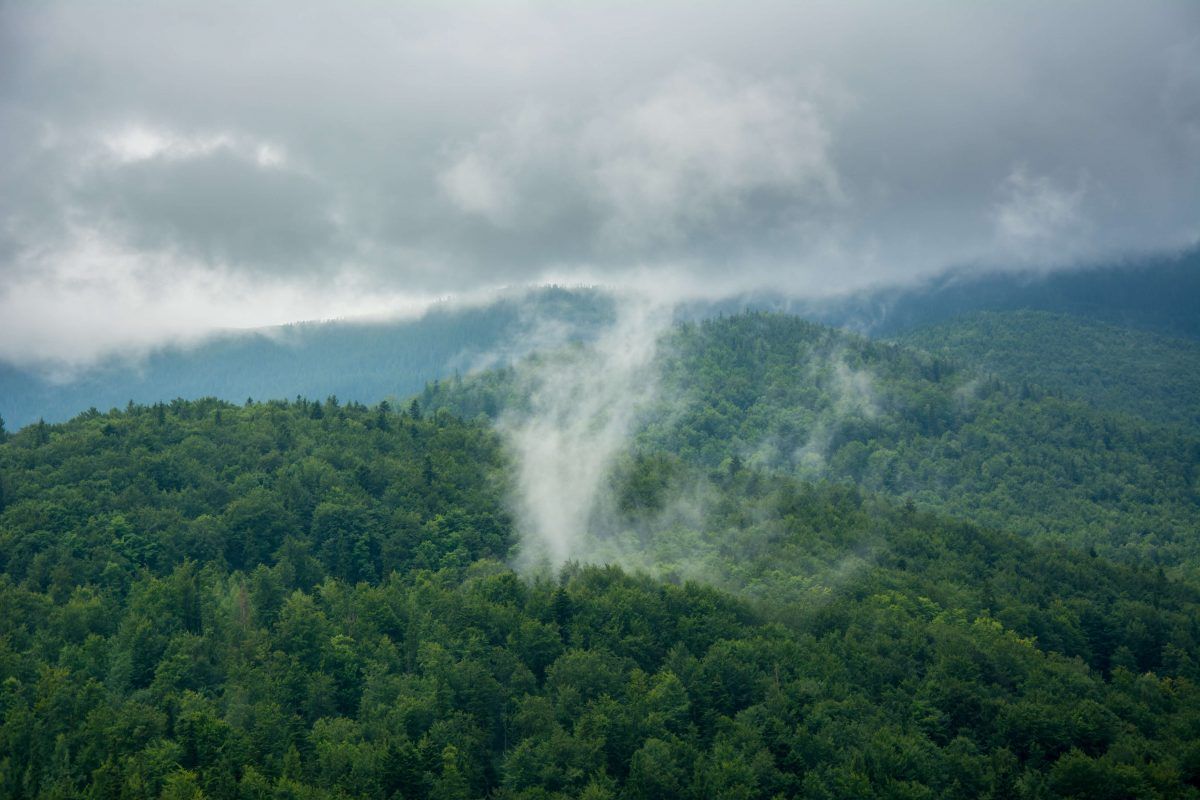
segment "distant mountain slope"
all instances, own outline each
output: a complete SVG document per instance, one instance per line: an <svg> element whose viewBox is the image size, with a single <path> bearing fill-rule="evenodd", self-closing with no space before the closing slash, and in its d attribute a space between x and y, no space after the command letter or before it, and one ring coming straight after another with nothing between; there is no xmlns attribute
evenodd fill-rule
<svg viewBox="0 0 1200 800"><path fill-rule="evenodd" d="M1125 327L1153 331L1172 336L1200 339L1200 249L1174 257L1145 262L1099 266L1042 274L996 273L978 276L953 272L933 281L904 290L886 289L854 296L835 302L748 305L788 311L829 324L855 329L877 336L891 336L977 311L1039 310L1076 315Z"/></svg>
<svg viewBox="0 0 1200 800"><path fill-rule="evenodd" d="M1100 409L1129 413L1157 421L1200 425L1200 343L1112 325L1075 316L1034 311L977 312L937 325L921 328L897 337L898 341L996 374L1007 381L1032 383L1087 402Z"/></svg>
<svg viewBox="0 0 1200 800"><path fill-rule="evenodd" d="M1142 563L1200 566L1200 438L1190 431L1099 411L1076 400L982 376L953 362L893 344L877 342L785 315L754 313L679 326L663 345L661 403L648 417L638 439L642 450L671 452L689 463L725 470L740 462L807 477L851 481L871 490L915 500L918 504L1040 539L1068 542ZM428 387L422 399L430 407L446 406L466 414L491 413L522 405L517 371L511 369Z"/></svg>
<svg viewBox="0 0 1200 800"><path fill-rule="evenodd" d="M55 383L32 371L0 364L0 411L11 430L43 418L49 422L65 420L91 407L106 410L133 402L145 403L211 396L234 402L302 396L321 399L331 395L366 403L419 391L426 381L527 352L538 345L545 326L558 325L582 335L611 316L611 300L597 291L545 288L526 294L499 297L492 305L437 307L418 319L398 321L306 323L267 330L223 335L195 348L168 348L157 351L140 364L119 361L100 366L67 383Z"/></svg>
<svg viewBox="0 0 1200 800"><path fill-rule="evenodd" d="M86 371L65 382L48 381L40 372L0 363L0 413L13 430L36 420L63 421L93 406L102 410L134 402L145 403L211 396L229 400L336 396L365 403L416 392L428 381L491 362L484 356L499 355L499 362L531 351L543 343L539 331L570 329L581 340L613 316L613 300L604 290L550 288L499 296L494 303L477 306L445 305L417 319L403 321L306 323L265 330L225 334L195 347L163 347L136 364L118 359ZM748 309L780 311L878 336L892 336L979 310L1036 309L1075 314L1117 325L1200 339L1200 251L1180 258L1149 264L1090 269L1037 276L1001 274L969 279L954 275L910 289L884 289L839 300L803 301L776 292L683 304L677 316L697 321Z"/></svg>

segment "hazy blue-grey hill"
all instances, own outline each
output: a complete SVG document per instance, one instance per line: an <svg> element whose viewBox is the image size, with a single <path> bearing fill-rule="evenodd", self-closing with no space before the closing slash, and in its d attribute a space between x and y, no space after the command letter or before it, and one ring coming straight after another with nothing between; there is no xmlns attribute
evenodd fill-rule
<svg viewBox="0 0 1200 800"><path fill-rule="evenodd" d="M1034 311L978 312L904 334L897 341L994 373L1009 382L1034 384L1084 401L1100 409L1133 414L1154 421L1200 426L1200 343L1190 339L1176 338L1064 314Z"/></svg>
<svg viewBox="0 0 1200 800"><path fill-rule="evenodd" d="M900 291L888 290L869 293L832 303L760 305L773 310L785 310L829 324L859 330L874 336L892 336L921 327L943 322L976 311L1037 310L1070 314L1115 325L1152 331L1175 337L1200 338L1200 249L1177 257L1132 264L1098 265L1089 268L1041 275L999 274L971 277L951 274L930 283Z"/></svg>
<svg viewBox="0 0 1200 800"><path fill-rule="evenodd" d="M36 372L0 364L0 412L12 430L44 418L48 422L67 420L92 406L103 410L133 402L147 404L179 398L215 397L234 402L254 399L331 396L371 403L390 397L402 397L420 390L426 382L486 363L489 356L503 360L538 346L541 329L558 323L582 337L611 317L611 299L600 291L544 288L525 295L500 296L494 303L476 307L439 306L417 319L399 321L302 323L268 330L222 335L194 348L169 347L154 352L142 362L114 361L85 372L69 383L54 383Z"/></svg>

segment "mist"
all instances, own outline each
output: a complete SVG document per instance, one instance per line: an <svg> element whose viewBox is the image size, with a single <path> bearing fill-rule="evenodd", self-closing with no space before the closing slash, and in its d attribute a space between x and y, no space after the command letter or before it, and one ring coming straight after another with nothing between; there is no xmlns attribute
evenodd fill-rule
<svg viewBox="0 0 1200 800"><path fill-rule="evenodd" d="M819 481L829 476L826 461L831 441L847 421L875 418L887 400L876 390L876 377L837 335L797 354L796 379L811 386L815 404L796 406L793 435L743 443L740 467L727 459L713 471L668 456L652 489L638 483L644 459L662 458L673 449L654 437L666 434L706 398L679 381L683 344L674 323L679 309L632 293L618 297L615 319L584 337L577 326L561 320L539 326L535 312L528 323L536 348L516 358L507 346L480 357L481 370L502 364L505 371L482 380L500 380L500 393L508 400L493 423L508 451L513 470L506 477L518 535L512 565L524 574L552 574L572 563L618 564L628 570L734 586L727 563L736 550L757 548L755 537L780 537L780 519L760 496L761 509L732 530L715 521L727 512L729 483L749 481L744 490L752 495L779 475L794 474ZM877 541L863 540L851 551L814 560L807 575L815 598L870 564Z"/></svg>
<svg viewBox="0 0 1200 800"><path fill-rule="evenodd" d="M529 400L503 412L496 425L515 460L514 500L521 540L516 563L527 569L557 568L569 559L585 560L594 543L593 518L606 500L611 468L626 449L641 415L658 401L658 372L655 364L659 341L671 321L670 309L632 297L620 305L616 320L591 344L558 349L518 365L517 389Z"/></svg>

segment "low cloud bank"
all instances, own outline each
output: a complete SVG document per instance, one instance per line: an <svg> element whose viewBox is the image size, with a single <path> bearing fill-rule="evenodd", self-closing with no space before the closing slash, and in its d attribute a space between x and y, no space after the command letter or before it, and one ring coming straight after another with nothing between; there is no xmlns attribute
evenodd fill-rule
<svg viewBox="0 0 1200 800"><path fill-rule="evenodd" d="M424 308L438 298L547 282L615 286L664 301L765 290L812 298L917 281L950 269L1043 271L1180 251L1200 241L1200 14L1193 2L956 5L849 2L723 4L387 6L357 16L331 4L104 4L55 2L0 5L0 308L0 361L81 363L234 327Z"/></svg>

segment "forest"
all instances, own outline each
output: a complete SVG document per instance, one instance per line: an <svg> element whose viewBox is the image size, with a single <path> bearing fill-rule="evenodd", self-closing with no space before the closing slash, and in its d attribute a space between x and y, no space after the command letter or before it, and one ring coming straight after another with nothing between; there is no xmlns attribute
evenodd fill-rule
<svg viewBox="0 0 1200 800"><path fill-rule="evenodd" d="M1041 541L1063 542L1128 562L1159 566L1195 576L1200 560L1200 438L1194 428L1098 407L1057 389L934 354L851 334L784 314L753 312L676 326L662 345L658 399L636 434L637 448L649 453L668 452L693 465L716 469L732 460L810 479L848 482L930 510L945 512ZM431 407L451 409L466 416L493 416L526 403L518 367L427 385L422 400Z"/></svg>
<svg viewBox="0 0 1200 800"><path fill-rule="evenodd" d="M516 572L510 564L520 536L511 508L512 456L491 420L522 404L515 367L440 382L406 402L181 400L84 413L63 424L28 424L0 444L0 796L19 798L1055 798L1200 798L1200 585L1196 582L1197 440L1186 428L1084 403L1058 390L978 371L950 357L864 339L781 314L748 313L674 327L661 351L661 408L652 409L605 481L608 503L591 552L557 571Z"/></svg>
<svg viewBox="0 0 1200 800"><path fill-rule="evenodd" d="M1200 423L1200 344L1193 339L1178 338L1065 314L1031 311L1002 312L987 311L964 316L942 324L921 328L896 338L899 342L969 364L1013 382L1035 384L1108 411L1129 414L1158 422L1177 423L1195 429Z"/></svg>

